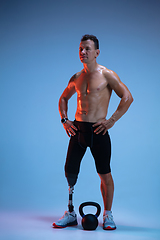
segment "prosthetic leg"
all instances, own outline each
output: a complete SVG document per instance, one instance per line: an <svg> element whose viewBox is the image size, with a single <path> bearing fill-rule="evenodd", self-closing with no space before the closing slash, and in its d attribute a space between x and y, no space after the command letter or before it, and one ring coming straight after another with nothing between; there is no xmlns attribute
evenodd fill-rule
<svg viewBox="0 0 160 240"><path fill-rule="evenodd" d="M69 187L69 199L68 206L69 212L75 211L74 210L73 201L73 197L74 185L75 185L77 181L78 175L69 173L65 173L65 175L67 179Z"/></svg>
<svg viewBox="0 0 160 240"><path fill-rule="evenodd" d="M74 187L70 187L69 185L69 197L68 208L69 212L70 212L74 211L73 200L73 193Z"/></svg>
<svg viewBox="0 0 160 240"><path fill-rule="evenodd" d="M69 188L69 198L68 207L68 211L65 211L65 213L63 217L58 220L58 221L53 223L53 227L58 228L62 228L70 226L76 226L78 224L77 220L77 216L74 210L73 201L73 194L74 186L76 183L78 175L76 174L65 173L68 182Z"/></svg>

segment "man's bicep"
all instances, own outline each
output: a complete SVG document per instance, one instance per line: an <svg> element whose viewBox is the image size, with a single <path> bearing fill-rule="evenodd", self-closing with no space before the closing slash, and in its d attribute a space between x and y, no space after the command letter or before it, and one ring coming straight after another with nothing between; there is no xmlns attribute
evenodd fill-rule
<svg viewBox="0 0 160 240"><path fill-rule="evenodd" d="M61 98L62 97L67 99L67 100L71 98L72 96L73 95L74 95L76 91L75 88L74 79L74 75L70 80L67 87L66 88L62 94Z"/></svg>
<svg viewBox="0 0 160 240"><path fill-rule="evenodd" d="M113 74L112 72L108 78L108 83L111 89L114 90L117 95L121 98L125 95L128 89L127 88L123 82L122 82L117 74L113 72Z"/></svg>
<svg viewBox="0 0 160 240"><path fill-rule="evenodd" d="M113 84L113 89L117 95L121 98L127 94L128 90L126 86L120 81L118 81L114 86Z"/></svg>
<svg viewBox="0 0 160 240"><path fill-rule="evenodd" d="M69 100L72 96L73 95L74 95L76 91L75 92L75 88L72 87L72 88L67 87L62 94L62 96L60 97L67 99L65 100Z"/></svg>

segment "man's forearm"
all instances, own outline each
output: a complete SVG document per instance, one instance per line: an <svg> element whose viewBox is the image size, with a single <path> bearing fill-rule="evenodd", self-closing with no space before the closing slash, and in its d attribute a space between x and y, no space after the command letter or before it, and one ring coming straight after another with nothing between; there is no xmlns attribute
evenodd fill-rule
<svg viewBox="0 0 160 240"><path fill-rule="evenodd" d="M127 96L129 97L122 97L119 105L118 106L117 110L115 112L111 117L110 119L114 121L115 122L119 120L127 111L133 101L133 99L132 95Z"/></svg>
<svg viewBox="0 0 160 240"><path fill-rule="evenodd" d="M62 118L67 118L68 106L68 101L63 97L61 97L59 101L59 112L62 120Z"/></svg>

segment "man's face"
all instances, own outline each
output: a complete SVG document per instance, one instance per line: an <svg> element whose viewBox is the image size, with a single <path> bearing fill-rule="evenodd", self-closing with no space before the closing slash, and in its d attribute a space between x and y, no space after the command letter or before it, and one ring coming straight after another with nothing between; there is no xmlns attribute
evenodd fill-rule
<svg viewBox="0 0 160 240"><path fill-rule="evenodd" d="M80 43L79 50L79 56L82 63L89 63L93 61L98 56L99 52L99 50L94 48L96 47L95 46L93 41L89 39L90 40L83 41Z"/></svg>

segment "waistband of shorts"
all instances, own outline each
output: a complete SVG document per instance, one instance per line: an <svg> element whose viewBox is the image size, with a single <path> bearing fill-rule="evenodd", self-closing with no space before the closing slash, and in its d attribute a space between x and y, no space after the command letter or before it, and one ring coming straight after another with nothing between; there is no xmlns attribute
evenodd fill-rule
<svg viewBox="0 0 160 240"><path fill-rule="evenodd" d="M79 124L88 125L92 125L96 123L97 122L90 122L80 121L74 120L74 122L77 122Z"/></svg>
<svg viewBox="0 0 160 240"><path fill-rule="evenodd" d="M74 120L74 123L76 127L77 127L80 132L88 132L92 131L97 127L93 127L93 124L96 124L93 122L87 122Z"/></svg>
<svg viewBox="0 0 160 240"><path fill-rule="evenodd" d="M98 126L93 127L93 125L97 122L87 122L74 120L75 125L78 129L78 131L83 132L88 132L92 131L93 132ZM105 135L108 134L109 134L108 131L108 129ZM100 134L101 135L103 132Z"/></svg>

